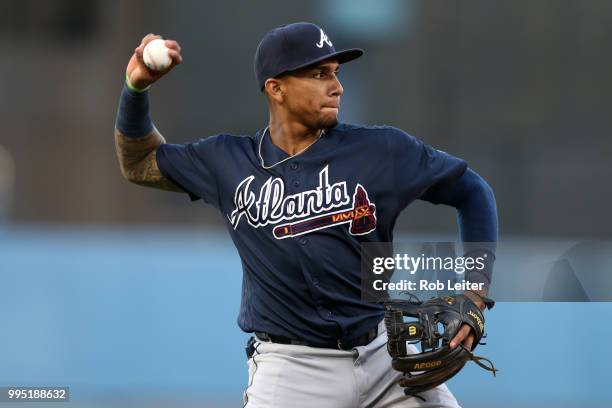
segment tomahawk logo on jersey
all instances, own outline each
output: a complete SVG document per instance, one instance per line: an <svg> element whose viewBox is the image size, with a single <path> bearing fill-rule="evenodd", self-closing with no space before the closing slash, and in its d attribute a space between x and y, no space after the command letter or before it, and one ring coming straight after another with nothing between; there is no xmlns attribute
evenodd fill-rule
<svg viewBox="0 0 612 408"><path fill-rule="evenodd" d="M269 224L274 225L285 221L300 220L274 227L273 234L276 239L282 239L302 235L314 231L343 224L350 224L348 232L352 235L363 235L373 231L376 227L375 205L370 202L366 189L360 184L356 185L352 198L348 195L347 181L341 181L333 184L329 184L329 166L325 166L319 173L319 184L316 188L285 196L285 184L281 178L269 178L261 187L258 195L250 188L255 176L251 175L240 182L235 191L234 199L235 209L227 217L235 230L243 217L247 220L248 224L254 228L258 228Z"/></svg>

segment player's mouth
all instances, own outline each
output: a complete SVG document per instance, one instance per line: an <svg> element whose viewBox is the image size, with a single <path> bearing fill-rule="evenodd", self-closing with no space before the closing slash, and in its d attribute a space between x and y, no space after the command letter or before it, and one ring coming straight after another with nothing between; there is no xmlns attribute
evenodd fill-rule
<svg viewBox="0 0 612 408"><path fill-rule="evenodd" d="M327 105L322 107L323 110L335 110L337 113L339 110L339 105Z"/></svg>

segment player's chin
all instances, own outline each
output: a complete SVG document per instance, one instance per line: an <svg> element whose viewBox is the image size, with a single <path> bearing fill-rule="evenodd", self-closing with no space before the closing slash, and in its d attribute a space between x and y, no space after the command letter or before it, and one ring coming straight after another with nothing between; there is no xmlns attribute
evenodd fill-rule
<svg viewBox="0 0 612 408"><path fill-rule="evenodd" d="M322 129L329 129L335 127L338 123L337 113L333 112L331 112L323 115L319 118L319 122L317 128Z"/></svg>

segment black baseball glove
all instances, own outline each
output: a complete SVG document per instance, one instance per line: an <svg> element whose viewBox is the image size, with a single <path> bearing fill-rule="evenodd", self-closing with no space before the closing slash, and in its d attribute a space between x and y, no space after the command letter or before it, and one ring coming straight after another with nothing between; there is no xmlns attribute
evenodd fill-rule
<svg viewBox="0 0 612 408"><path fill-rule="evenodd" d="M475 356L472 351L484 336L484 318L480 309L466 295L458 295L435 298L425 302L406 300L395 300L385 301L385 321L388 337L388 350L392 358L392 368L405 374L398 383L403 387L406 394L416 396L445 382L459 372L468 361L472 361L495 375L496 370L491 361L483 357ZM462 343L452 350L448 344L463 324L469 325L475 337L472 350L468 350ZM408 352L407 343L413 344L420 343L422 352L414 354ZM416 321L404 322L404 316L415 318ZM491 308L495 302L486 299L487 306Z"/></svg>

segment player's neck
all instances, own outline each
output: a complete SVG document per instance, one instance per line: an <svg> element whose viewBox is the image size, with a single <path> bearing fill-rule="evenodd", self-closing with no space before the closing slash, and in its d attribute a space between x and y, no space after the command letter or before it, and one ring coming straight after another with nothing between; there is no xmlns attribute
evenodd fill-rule
<svg viewBox="0 0 612 408"><path fill-rule="evenodd" d="M289 155L292 156L304 150L310 145L321 135L321 129L310 129L300 123L294 122L283 122L275 121L270 117L269 133L272 143Z"/></svg>

